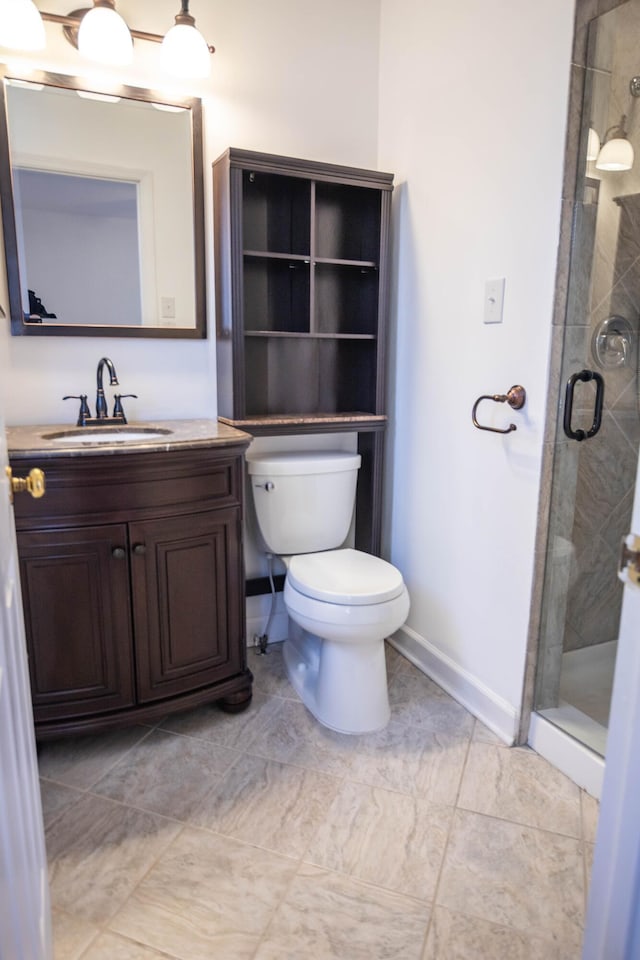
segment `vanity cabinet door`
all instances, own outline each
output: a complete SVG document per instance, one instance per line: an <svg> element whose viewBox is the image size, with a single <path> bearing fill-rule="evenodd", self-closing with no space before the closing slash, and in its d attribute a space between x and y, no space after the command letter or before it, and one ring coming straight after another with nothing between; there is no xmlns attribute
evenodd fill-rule
<svg viewBox="0 0 640 960"><path fill-rule="evenodd" d="M243 599L239 586L243 581L242 559L240 551L240 509L228 508L173 518L135 522L129 525L138 701L147 702L176 695L232 677L243 670Z"/></svg>
<svg viewBox="0 0 640 960"><path fill-rule="evenodd" d="M34 717L35 722L95 714L131 705L134 701L127 526L123 524L17 532Z"/></svg>

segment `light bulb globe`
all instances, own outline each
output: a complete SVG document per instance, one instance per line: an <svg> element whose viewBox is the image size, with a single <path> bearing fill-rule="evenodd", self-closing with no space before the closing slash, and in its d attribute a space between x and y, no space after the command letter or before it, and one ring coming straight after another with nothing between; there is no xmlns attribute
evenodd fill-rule
<svg viewBox="0 0 640 960"><path fill-rule="evenodd" d="M131 35L123 18L113 9L106 7L94 7L85 14L80 24L78 32L78 48L81 54L90 60L109 65L125 65L131 63L133 56L133 47Z"/></svg>
<svg viewBox="0 0 640 960"><path fill-rule="evenodd" d="M0 46L25 51L32 51L44 49L46 41L44 24L37 8L32 0L5 0L0 6Z"/></svg>
<svg viewBox="0 0 640 960"><path fill-rule="evenodd" d="M178 23L169 29L162 42L161 49L161 63L164 70L174 76L184 79L198 79L207 77L210 72L210 54L208 46L203 36L194 26Z"/></svg>

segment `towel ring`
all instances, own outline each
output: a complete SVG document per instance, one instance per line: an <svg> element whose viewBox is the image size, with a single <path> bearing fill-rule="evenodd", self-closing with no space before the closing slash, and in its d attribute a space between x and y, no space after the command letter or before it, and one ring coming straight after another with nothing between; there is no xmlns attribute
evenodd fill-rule
<svg viewBox="0 0 640 960"><path fill-rule="evenodd" d="M526 400L526 393L525 388L519 385L513 385L506 394L484 395L480 396L474 403L472 411L472 421L474 426L478 429L502 434L506 434L516 430L517 428L513 422L507 428L503 429L482 425L478 422L476 413L479 405L483 400L489 400L500 403L507 402L512 409L517 410L521 409L524 405Z"/></svg>

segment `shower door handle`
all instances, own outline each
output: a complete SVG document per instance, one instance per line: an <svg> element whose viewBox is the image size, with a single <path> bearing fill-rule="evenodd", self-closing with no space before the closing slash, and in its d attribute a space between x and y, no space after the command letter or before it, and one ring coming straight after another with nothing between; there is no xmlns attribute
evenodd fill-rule
<svg viewBox="0 0 640 960"><path fill-rule="evenodd" d="M626 584L630 584L640 587L640 537L634 534L630 534L622 539L620 549L618 576L621 581Z"/></svg>
<svg viewBox="0 0 640 960"><path fill-rule="evenodd" d="M601 374L595 371L584 369L578 373L572 374L569 378L566 385L563 427L567 438L579 441L591 438L596 435L600 428L601 424L604 401L604 380ZM587 382L595 380L596 388L596 394L593 420L590 429L586 431L580 428L575 430L572 427L572 420L574 393L576 382Z"/></svg>

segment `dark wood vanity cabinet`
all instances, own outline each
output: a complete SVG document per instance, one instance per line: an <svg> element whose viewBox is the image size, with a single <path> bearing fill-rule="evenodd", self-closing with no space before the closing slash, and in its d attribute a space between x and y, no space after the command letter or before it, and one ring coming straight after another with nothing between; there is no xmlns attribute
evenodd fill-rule
<svg viewBox="0 0 640 960"><path fill-rule="evenodd" d="M47 492L43 500L16 499L15 511L36 734L44 736L160 717L170 712L216 699L229 710L243 709L251 700L251 675L246 666L242 528L242 447L206 448L183 451L52 458L46 462ZM24 461L19 461L13 471L24 469Z"/></svg>
<svg viewBox="0 0 640 960"><path fill-rule="evenodd" d="M356 511L356 545L376 554L380 547L382 460L386 415L385 378L390 213L393 182L392 174L230 148L213 165L218 383L219 412L224 421L258 436L356 431L363 462L359 478Z"/></svg>
<svg viewBox="0 0 640 960"><path fill-rule="evenodd" d="M244 618L237 599L244 589L236 577L241 565L238 509L230 508L190 516L138 522L130 525L129 533L136 660L137 694L139 702L148 702L185 693L200 685L214 685L243 669L244 637Z"/></svg>
<svg viewBox="0 0 640 960"><path fill-rule="evenodd" d="M17 531L33 705L36 723L74 716L89 716L96 713L128 707L135 703L129 574L126 562L114 560L114 554L126 540L126 526L122 524L113 525Z"/></svg>

